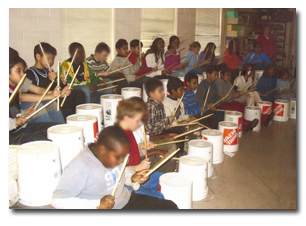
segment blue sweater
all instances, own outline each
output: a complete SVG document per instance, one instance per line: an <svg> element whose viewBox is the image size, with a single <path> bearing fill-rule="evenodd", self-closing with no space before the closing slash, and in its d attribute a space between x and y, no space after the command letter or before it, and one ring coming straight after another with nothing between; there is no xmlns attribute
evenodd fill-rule
<svg viewBox="0 0 306 226"><path fill-rule="evenodd" d="M201 113L201 107L197 100L196 101L196 96L194 92L195 91L187 91L185 88L185 94L183 100L185 110L185 114L194 116Z"/></svg>
<svg viewBox="0 0 306 226"><path fill-rule="evenodd" d="M183 63L187 62L190 58L192 55L192 57L190 61L188 66L186 67L185 72L186 73L187 73L194 68L193 66L194 64L198 64L198 62L195 56L192 51L188 51L185 58L184 57Z"/></svg>
<svg viewBox="0 0 306 226"><path fill-rule="evenodd" d="M247 62L251 59L250 63L253 63L259 61L259 62L254 64L254 69L257 70L264 70L265 64L270 64L272 63L265 53L264 54L262 51L260 55L256 55L253 50L252 52L247 55L242 64L249 63Z"/></svg>
<svg viewBox="0 0 306 226"><path fill-rule="evenodd" d="M276 79L269 75L268 77L262 76L261 77L258 82L256 86L257 90L257 92L261 92L259 93L264 94L268 91L270 91L276 88ZM267 101L272 101L274 100L274 96L276 91L272 91L267 97L263 96L261 96L261 99Z"/></svg>

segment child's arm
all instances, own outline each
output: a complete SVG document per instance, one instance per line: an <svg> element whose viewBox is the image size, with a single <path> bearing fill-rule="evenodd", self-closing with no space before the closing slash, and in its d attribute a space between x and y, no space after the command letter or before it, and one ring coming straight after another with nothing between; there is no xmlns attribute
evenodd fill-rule
<svg viewBox="0 0 306 226"><path fill-rule="evenodd" d="M266 54L262 52L262 56L265 63L267 64L271 64L272 63L270 59L268 58Z"/></svg>
<svg viewBox="0 0 306 226"><path fill-rule="evenodd" d="M167 117L162 120L157 120L155 116L156 112L156 108L154 105L151 105L150 109L149 107L149 119L146 124L146 131L149 132L149 135L154 135L159 133L169 125L172 123L168 117L167 119Z"/></svg>
<svg viewBox="0 0 306 226"><path fill-rule="evenodd" d="M19 101L22 102L38 102L40 100L41 96L41 94L40 93L36 94L20 93L19 96ZM57 89L57 87L53 90L55 91L49 91L45 96L42 101L49 100L53 99L61 94L61 91ZM43 89L43 93L46 89L40 88ZM32 84L31 86L36 86ZM30 89L29 90L32 92Z"/></svg>
<svg viewBox="0 0 306 226"><path fill-rule="evenodd" d="M244 59L242 64L244 64L248 62L253 54L253 52L252 52L248 54L245 59Z"/></svg>

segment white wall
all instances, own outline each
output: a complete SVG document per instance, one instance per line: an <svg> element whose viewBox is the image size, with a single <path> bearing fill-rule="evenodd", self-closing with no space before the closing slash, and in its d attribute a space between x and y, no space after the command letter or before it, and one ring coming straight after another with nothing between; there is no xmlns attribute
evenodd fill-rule
<svg viewBox="0 0 306 226"><path fill-rule="evenodd" d="M9 46L17 50L22 58L27 62L28 66L34 65L34 53L33 55L34 46L38 44L38 41L51 43L58 51L58 56L61 56L61 30L60 13L60 9L47 9L49 8L41 9L32 9L10 8L9 11ZM62 60L57 57L54 61Z"/></svg>

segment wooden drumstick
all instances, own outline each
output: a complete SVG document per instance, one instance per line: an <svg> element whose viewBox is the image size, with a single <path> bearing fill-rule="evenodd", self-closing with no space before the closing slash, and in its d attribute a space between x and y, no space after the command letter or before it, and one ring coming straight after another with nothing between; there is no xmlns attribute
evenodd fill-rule
<svg viewBox="0 0 306 226"><path fill-rule="evenodd" d="M119 79L111 81L105 82L105 84L108 84L117 82L121 81L126 80L126 78L123 78ZM104 84L99 84L96 86L101 86Z"/></svg>
<svg viewBox="0 0 306 226"><path fill-rule="evenodd" d="M269 95L271 93L277 89L281 87L282 86L279 86L275 88L270 91L269 90Z"/></svg>
<svg viewBox="0 0 306 226"><path fill-rule="evenodd" d="M112 74L116 73L123 70L128 68L134 65L132 64L129 65L125 67L120 68L109 73L109 75Z"/></svg>
<svg viewBox="0 0 306 226"><path fill-rule="evenodd" d="M208 96L210 91L210 86L209 86L205 99L203 107L204 107L204 108L205 110L205 108L207 101ZM202 114L201 112L201 117L204 113L204 110L203 112Z"/></svg>
<svg viewBox="0 0 306 226"><path fill-rule="evenodd" d="M68 87L69 87L70 90L72 86L77 75L80 68L80 66L79 66L76 71L76 72L73 77L71 81L71 82ZM67 97L68 96L65 96L61 104L61 108L63 106L65 101Z"/></svg>
<svg viewBox="0 0 306 226"><path fill-rule="evenodd" d="M57 80L57 85L59 88L60 84L60 63L58 60L58 65ZM61 110L60 109L60 99L58 99L57 102L57 111Z"/></svg>
<svg viewBox="0 0 306 226"><path fill-rule="evenodd" d="M98 92L109 89L117 87L119 85L116 85L112 86L99 89L96 91ZM92 93L91 91L90 93Z"/></svg>
<svg viewBox="0 0 306 226"><path fill-rule="evenodd" d="M209 117L215 114L213 113L210 114L197 119L190 121L189 124L192 124L201 120Z"/></svg>
<svg viewBox="0 0 306 226"><path fill-rule="evenodd" d="M10 104L19 90L23 83L26 77L26 74L24 74L24 75L19 82L13 92L9 98L9 104Z"/></svg>
<svg viewBox="0 0 306 226"><path fill-rule="evenodd" d="M229 96L230 92L231 92L235 85L232 85L232 86L229 91L226 95L227 96Z"/></svg>
<svg viewBox="0 0 306 226"><path fill-rule="evenodd" d="M145 155L146 159L148 158L147 153L147 146L146 133L145 126L143 123L143 128L144 142Z"/></svg>
<svg viewBox="0 0 306 226"><path fill-rule="evenodd" d="M185 139L185 140L172 141L164 143L154 144L154 147L161 146L165 145L178 143L185 142L189 141L189 139Z"/></svg>
<svg viewBox="0 0 306 226"><path fill-rule="evenodd" d="M51 71L51 68L48 61L43 48L40 41L39 40L39 45L41 49L43 56L44 57L48 67L49 71Z"/></svg>
<svg viewBox="0 0 306 226"><path fill-rule="evenodd" d="M188 159L182 158L178 158L174 157L171 159L181 161L193 162L198 163L198 161Z"/></svg>
<svg viewBox="0 0 306 226"><path fill-rule="evenodd" d="M114 187L111 194L113 196L115 196L116 191L120 181L122 177L124 172L129 159L129 155L131 154L127 154L123 163L122 166L120 173L116 180Z"/></svg>
<svg viewBox="0 0 306 226"><path fill-rule="evenodd" d="M153 167L150 171L146 173L145 177L149 176L150 175L165 163L177 153L180 149L179 147L177 150L173 152L159 163ZM138 184L138 182L134 183L137 184Z"/></svg>
<svg viewBox="0 0 306 226"><path fill-rule="evenodd" d="M54 82L54 81L55 80L51 81L49 85L46 89L44 93L43 93L41 97L34 108L34 110L36 110L41 102L42 102L43 99L49 91L52 86Z"/></svg>
<svg viewBox="0 0 306 226"><path fill-rule="evenodd" d="M206 126L203 124L199 122L197 122L197 124L209 130L212 130L210 127Z"/></svg>
<svg viewBox="0 0 306 226"><path fill-rule="evenodd" d="M70 64L64 78L66 79L64 80L66 80L72 66L75 59L76 55L78 51L78 49L76 49L76 50Z"/></svg>
<svg viewBox="0 0 306 226"><path fill-rule="evenodd" d="M185 123L183 124L172 125L169 127L174 128L172 127L176 127L187 126L194 125L197 123Z"/></svg>
<svg viewBox="0 0 306 226"><path fill-rule="evenodd" d="M130 53L123 62L120 67L120 68L123 67L126 62L132 53L132 50Z"/></svg>
<svg viewBox="0 0 306 226"><path fill-rule="evenodd" d="M195 132L200 129L202 129L202 127L200 127L196 128L196 129L185 132L174 137L172 138L175 139L176 139L182 136L184 136L190 133Z"/></svg>
<svg viewBox="0 0 306 226"><path fill-rule="evenodd" d="M181 98L180 99L180 100L173 114L174 118L175 116L175 115L182 101L185 94L185 92L184 92Z"/></svg>

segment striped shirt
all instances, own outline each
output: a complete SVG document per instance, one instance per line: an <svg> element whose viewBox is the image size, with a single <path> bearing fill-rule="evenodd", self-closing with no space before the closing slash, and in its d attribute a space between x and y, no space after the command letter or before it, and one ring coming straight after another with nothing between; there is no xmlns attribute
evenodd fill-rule
<svg viewBox="0 0 306 226"><path fill-rule="evenodd" d="M201 107L197 100L196 101L196 96L194 92L195 91L187 91L185 88L185 94L183 100L185 110L185 114L194 116L201 113Z"/></svg>
<svg viewBox="0 0 306 226"><path fill-rule="evenodd" d="M165 113L164 105L160 102L158 102L148 97L147 106L149 113L149 119L146 123L145 128L146 126L146 131L148 135L152 136L161 134L165 128L166 127L170 124L169 120L166 116L166 111Z"/></svg>
<svg viewBox="0 0 306 226"><path fill-rule="evenodd" d="M92 72L96 74L101 72L105 72L106 71L110 68L107 62L106 61L102 63L95 60L93 56L94 56L93 54L91 55L87 58L86 57L86 61L88 65L88 66L91 70Z"/></svg>

